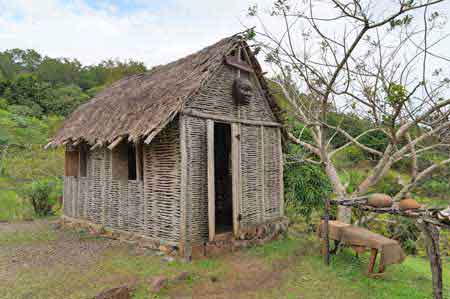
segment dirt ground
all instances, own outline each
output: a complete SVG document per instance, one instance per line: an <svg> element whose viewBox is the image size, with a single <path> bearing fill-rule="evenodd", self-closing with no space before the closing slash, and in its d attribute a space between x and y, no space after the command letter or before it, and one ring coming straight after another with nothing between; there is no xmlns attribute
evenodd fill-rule
<svg viewBox="0 0 450 299"><path fill-rule="evenodd" d="M168 261L158 253L114 240L93 236L84 231L65 230L59 229L53 220L37 220L32 222L0 223L0 299L84 299L91 298L103 290L124 285L135 285L134 299L194 298L203 299L278 299L321 298L354 299L368 298L375 299L395 299L399 298L418 299L428 298L431 293L431 281L427 261L420 258L408 258L404 264L389 267L383 277L370 280L365 274L368 256L356 259L352 252L344 252L333 258L332 267L324 266L320 253L320 246L314 235L292 233L290 237L264 245L214 258L199 260L188 263L181 261ZM162 276L168 278L168 284L159 292L151 294L150 287L152 279ZM190 275L182 281L175 278L185 271ZM450 271L445 266L444 279L449 284Z"/></svg>
<svg viewBox="0 0 450 299"><path fill-rule="evenodd" d="M0 223L0 233L2 242L0 244L0 287L17 287L17 282L24 273L29 271L50 279L58 278L57 272L66 269L87 275L94 268L101 273L105 259L115 255L119 256L119 260L125 256L133 258L142 257L154 263L160 263L163 257L158 256L156 252L150 252L113 240L95 237L83 233L59 229L55 221L43 220L37 220L32 222L8 223ZM249 298L248 293L266 288L273 288L280 284L284 272L289 264L279 264L275 268L264 263L256 257L244 257L238 253L223 256L217 268L221 271L216 271L214 264L210 266L208 260L199 261L197 267L195 262L191 265L182 265L177 269L169 269L166 273L173 276L178 272L186 268L196 277L196 283L187 286L183 284L172 284L164 292L164 296L172 298ZM116 275L109 273L107 281L110 286L139 282L145 282L148 275L126 275ZM32 290L24 291L19 287L15 298L41 298L39 293ZM78 298L78 295L69 295L71 289L66 289L63 293L72 298ZM124 264L131 261L127 257ZM55 290L55 294L60 294L59 290ZM8 293L7 298L13 298ZM66 285L70 288L71 282Z"/></svg>

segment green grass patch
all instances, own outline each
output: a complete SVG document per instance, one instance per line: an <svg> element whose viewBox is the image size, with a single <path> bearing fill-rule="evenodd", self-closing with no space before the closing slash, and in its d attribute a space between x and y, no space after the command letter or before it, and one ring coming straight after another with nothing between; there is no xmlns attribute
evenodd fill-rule
<svg viewBox="0 0 450 299"><path fill-rule="evenodd" d="M22 198L18 196L16 192L12 190L6 190L0 191L0 220L1 222L21 220L27 220L33 218L33 209L29 201Z"/></svg>

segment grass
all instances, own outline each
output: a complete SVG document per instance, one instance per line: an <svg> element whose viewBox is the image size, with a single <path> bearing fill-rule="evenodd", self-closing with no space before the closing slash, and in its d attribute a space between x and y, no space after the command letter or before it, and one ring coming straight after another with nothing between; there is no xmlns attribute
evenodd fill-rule
<svg viewBox="0 0 450 299"><path fill-rule="evenodd" d="M365 276L369 256L363 255L358 260L350 250L345 250L333 258L330 267L325 266L319 252L319 244L314 235L308 234L292 236L288 238L221 257L194 261L190 263L178 261L167 263L151 251L138 252L134 247L126 245L107 246L87 262L79 258L90 250L76 250L70 254L65 238L79 242L81 248L85 248L83 244L102 244L106 239L92 237L84 233L75 233L71 231L55 231L47 225L37 230L21 229L15 232L0 232L0 264L7 261L10 253L5 248L12 248L12 252L18 252L35 244L36 251L33 259L40 260L48 248L57 254L48 256L49 260L56 259L54 263L20 266L6 272L9 279L4 280L0 269L0 297L5 299L20 298L90 298L104 289L132 283L138 283L133 299L164 298L209 298L266 298L270 299L287 298L315 298L358 299L362 298L381 299L395 299L399 298L418 299L431 298L431 281L428 260L417 257L408 257L403 264L389 266L385 275L375 279ZM150 294L148 288L150 279L161 274L169 278L169 286L157 294ZM447 286L445 298L450 299L450 261L447 257L444 263L444 281ZM184 270L190 273L189 280L178 282L173 279Z"/></svg>
<svg viewBox="0 0 450 299"><path fill-rule="evenodd" d="M31 205L28 201L21 198L17 194L14 190L2 190L0 193L0 222L33 219L33 210Z"/></svg>

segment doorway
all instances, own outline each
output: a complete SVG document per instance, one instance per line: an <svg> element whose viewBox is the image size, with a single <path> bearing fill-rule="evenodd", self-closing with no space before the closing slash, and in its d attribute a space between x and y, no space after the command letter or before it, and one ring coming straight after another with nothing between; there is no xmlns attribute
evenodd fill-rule
<svg viewBox="0 0 450 299"><path fill-rule="evenodd" d="M220 123L214 123L214 176L215 198L215 229L216 233L232 232L233 228L233 214L232 193L231 148L231 128L230 124Z"/></svg>

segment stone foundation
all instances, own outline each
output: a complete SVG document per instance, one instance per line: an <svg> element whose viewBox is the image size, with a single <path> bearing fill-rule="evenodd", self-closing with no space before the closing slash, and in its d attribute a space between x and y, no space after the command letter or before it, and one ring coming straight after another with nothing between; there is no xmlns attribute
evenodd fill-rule
<svg viewBox="0 0 450 299"><path fill-rule="evenodd" d="M121 242L130 244L137 245L144 248L161 251L168 255L177 256L179 252L178 244L173 243L165 242L158 240L153 239L133 233L128 232L109 228L88 221L77 219L72 218L64 215L60 218L59 222L61 226L65 228L79 230L81 229L86 230L93 235L97 235L103 237L119 240Z"/></svg>
<svg viewBox="0 0 450 299"><path fill-rule="evenodd" d="M284 217L240 230L238 238L235 238L231 232L227 233L217 234L214 241L201 244L192 244L192 258L194 259L215 256L245 248L255 245L262 245L275 239L287 231L289 223L288 219ZM65 228L80 230L86 230L91 234L114 239L127 243L137 245L149 249L160 251L168 255L175 256L181 255L179 245L153 239L133 233L112 229L83 220L62 216L60 219L60 225Z"/></svg>
<svg viewBox="0 0 450 299"><path fill-rule="evenodd" d="M216 235L215 240L211 242L207 242L204 244L197 244L192 247L192 259L215 256L230 252L236 251L240 249L250 247L256 245L260 245L265 244L275 239L287 231L289 223L287 218L283 217L275 220L258 225L246 228L247 229L241 229L238 238L234 238L232 233L224 233Z"/></svg>

